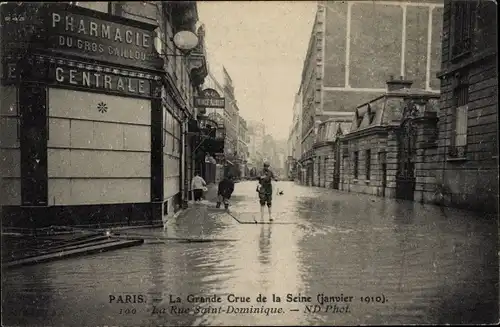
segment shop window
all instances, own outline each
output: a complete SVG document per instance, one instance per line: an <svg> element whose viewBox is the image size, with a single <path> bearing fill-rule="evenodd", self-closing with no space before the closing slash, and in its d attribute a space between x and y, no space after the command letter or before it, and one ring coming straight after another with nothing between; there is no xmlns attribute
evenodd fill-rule
<svg viewBox="0 0 500 327"><path fill-rule="evenodd" d="M451 144L449 152L449 155L453 157L464 157L466 152L467 140L468 112L469 90L468 80L467 76L461 77L457 75L455 82L453 93L454 101L454 108L452 114L452 127Z"/></svg>
<svg viewBox="0 0 500 327"><path fill-rule="evenodd" d="M369 149L365 151L365 178L366 180L370 180L371 176L371 150Z"/></svg>
<svg viewBox="0 0 500 327"><path fill-rule="evenodd" d="M452 38L451 55L453 59L469 54L472 48L472 43L473 33L476 21L476 17L477 1L454 1L452 4Z"/></svg>
<svg viewBox="0 0 500 327"><path fill-rule="evenodd" d="M354 152L353 161L354 165L353 166L353 171L354 179L358 179L358 167L359 155L358 151L356 151Z"/></svg>

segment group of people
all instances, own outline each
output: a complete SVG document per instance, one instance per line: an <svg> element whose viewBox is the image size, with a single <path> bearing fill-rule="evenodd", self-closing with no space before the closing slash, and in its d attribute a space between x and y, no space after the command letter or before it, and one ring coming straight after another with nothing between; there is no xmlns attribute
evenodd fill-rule
<svg viewBox="0 0 500 327"><path fill-rule="evenodd" d="M263 222L264 218L265 207L268 207L269 221L273 221L272 214L272 197L273 193L272 182L277 180L268 163L264 163L262 171L258 178L258 184L256 190L258 194L260 207L261 219ZM234 190L234 181L232 175L228 174L218 183L218 188L216 208L220 208L223 203L225 209L229 209L229 201ZM194 201L199 203L203 198L203 194L206 189L207 184L197 171L191 182L192 196Z"/></svg>

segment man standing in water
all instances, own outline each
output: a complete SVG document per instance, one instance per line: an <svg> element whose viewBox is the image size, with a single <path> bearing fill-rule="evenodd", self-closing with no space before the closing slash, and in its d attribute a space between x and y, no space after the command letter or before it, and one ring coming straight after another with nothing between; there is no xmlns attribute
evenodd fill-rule
<svg viewBox="0 0 500 327"><path fill-rule="evenodd" d="M272 208L272 180L277 181L273 173L269 168L269 163L266 162L260 175L258 178L259 182L257 189L259 196L259 200L261 208L261 221L265 220L264 219L264 209L267 204L269 216L269 220L273 222L271 206Z"/></svg>

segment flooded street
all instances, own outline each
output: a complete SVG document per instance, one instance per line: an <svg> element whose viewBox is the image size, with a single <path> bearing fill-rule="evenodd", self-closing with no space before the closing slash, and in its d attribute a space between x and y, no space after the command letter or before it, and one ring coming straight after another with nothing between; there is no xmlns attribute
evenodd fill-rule
<svg viewBox="0 0 500 327"><path fill-rule="evenodd" d="M3 290L2 297L3 324L7 326L95 326L226 325L313 325L474 323L492 323L498 320L498 293L497 228L496 217L480 217L468 212L332 190L299 186L289 182L278 182L285 195L273 198L276 224L244 224L260 217L254 182L241 182L236 185L229 214L202 204L167 229L142 232L161 237L201 237L217 239L237 239L233 242L182 243L178 242L150 242L138 247L6 271L2 275ZM221 303L188 303L188 298L201 297L221 297ZM253 307L264 313L236 313L239 309ZM257 302L258 294L267 297L267 302ZM293 297L300 302L286 302Z"/></svg>

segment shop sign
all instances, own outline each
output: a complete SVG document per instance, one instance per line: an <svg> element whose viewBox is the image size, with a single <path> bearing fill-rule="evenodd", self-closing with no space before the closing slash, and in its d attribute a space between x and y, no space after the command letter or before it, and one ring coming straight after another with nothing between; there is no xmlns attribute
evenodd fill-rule
<svg viewBox="0 0 500 327"><path fill-rule="evenodd" d="M100 90L104 92L122 93L135 96L151 96L151 80L128 76L129 77L95 71L91 71L79 68L73 67L56 66L50 69L50 74L51 80L54 84Z"/></svg>
<svg viewBox="0 0 500 327"><path fill-rule="evenodd" d="M144 78L128 76L124 76L106 72L102 70L99 71L76 67L70 67L63 65L51 65L40 63L34 63L34 67L37 72L44 72L43 76L39 76L33 80L46 82L53 85L61 85L99 91L105 92L116 93L133 96L143 96L147 97L154 96L152 93L152 81ZM16 65L12 63L7 63L4 67L2 79L5 84L11 84L17 80L17 76Z"/></svg>
<svg viewBox="0 0 500 327"><path fill-rule="evenodd" d="M161 69L163 62L154 49L155 25L128 20L120 17L113 17L107 14L75 6L67 6L59 4L48 4L41 7L36 18L39 22L32 29L35 35L30 46L38 50L46 50L61 55L72 55L85 58L141 68L150 69ZM19 25L19 19L15 24ZM19 38L16 42L22 42Z"/></svg>
<svg viewBox="0 0 500 327"><path fill-rule="evenodd" d="M225 108L225 98L221 97L217 91L213 89L207 88L209 89L206 89L201 92L201 96L197 97L194 97L194 103L195 107L204 108Z"/></svg>

